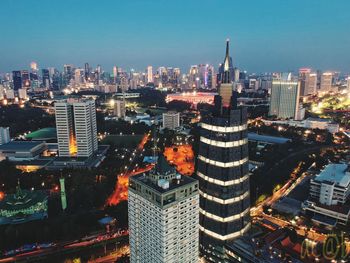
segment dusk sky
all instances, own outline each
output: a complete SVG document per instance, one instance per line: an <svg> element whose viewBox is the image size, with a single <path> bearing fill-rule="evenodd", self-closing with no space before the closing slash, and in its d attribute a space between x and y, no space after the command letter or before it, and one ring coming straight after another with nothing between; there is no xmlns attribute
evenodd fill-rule
<svg viewBox="0 0 350 263"><path fill-rule="evenodd" d="M253 72L282 71L295 70L304 66L327 70L338 70L350 73L350 0L252 0L248 1L178 0L174 1L148 0L98 1L38 0L28 1L0 0L0 73L29 68L30 61L36 61L40 68L52 66L62 70L64 64L73 64L79 68L87 61L94 67L99 63L105 71L112 71L113 64L128 69L144 70L147 65L179 67L187 72L191 64L210 63L216 66L224 59L225 41L227 37L231 39L231 50L234 66Z"/></svg>

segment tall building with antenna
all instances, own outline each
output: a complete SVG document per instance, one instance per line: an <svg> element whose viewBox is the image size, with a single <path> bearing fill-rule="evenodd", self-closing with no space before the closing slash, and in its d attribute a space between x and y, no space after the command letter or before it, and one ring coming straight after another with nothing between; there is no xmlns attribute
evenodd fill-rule
<svg viewBox="0 0 350 263"><path fill-rule="evenodd" d="M215 96L215 109L211 112L203 116L200 126L200 140L196 168L196 176L199 181L200 205L200 251L202 256L209 262L222 262L220 255L220 251L224 245L228 244L248 231L250 227L250 197L248 161L247 116L246 108L237 107L237 93L232 91L232 83L231 60L229 56L229 42L227 42L225 60L223 64L223 71L220 76L221 82L219 89L219 95Z"/></svg>

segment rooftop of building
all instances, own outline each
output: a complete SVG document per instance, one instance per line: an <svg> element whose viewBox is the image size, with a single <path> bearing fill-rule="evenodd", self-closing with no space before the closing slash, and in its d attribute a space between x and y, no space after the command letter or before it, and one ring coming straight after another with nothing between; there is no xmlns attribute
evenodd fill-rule
<svg viewBox="0 0 350 263"><path fill-rule="evenodd" d="M56 128L50 127L41 129L38 130L28 134L26 137L27 139L32 140L44 140L57 139L57 135Z"/></svg>
<svg viewBox="0 0 350 263"><path fill-rule="evenodd" d="M0 210L19 210L27 208L42 202L46 201L48 197L47 193L44 191L39 190L35 191L24 190L20 188L20 184L16 187L16 191L15 193L6 195L4 199L0 202Z"/></svg>
<svg viewBox="0 0 350 263"><path fill-rule="evenodd" d="M183 176L177 173L175 167L169 164L165 157L161 154L158 158L157 164L155 166L148 174L141 174L131 177L131 180L141 183L147 186L160 193L165 193L173 190L179 188L188 184L194 183L198 180L187 176Z"/></svg>
<svg viewBox="0 0 350 263"><path fill-rule="evenodd" d="M34 148L40 145L44 145L45 143L42 141L12 141L5 144L1 145L0 146L0 151L4 152L5 151L30 151Z"/></svg>
<svg viewBox="0 0 350 263"><path fill-rule="evenodd" d="M341 164L330 163L332 164L328 164L315 178L315 181L327 183L328 182L333 183L338 186L343 187L348 187L350 184L350 175L349 166L346 164L339 163Z"/></svg>
<svg viewBox="0 0 350 263"><path fill-rule="evenodd" d="M266 143L283 144L291 141L291 139L282 137L271 136L267 135L262 135L255 133L248 133L248 140L259 141L268 142Z"/></svg>

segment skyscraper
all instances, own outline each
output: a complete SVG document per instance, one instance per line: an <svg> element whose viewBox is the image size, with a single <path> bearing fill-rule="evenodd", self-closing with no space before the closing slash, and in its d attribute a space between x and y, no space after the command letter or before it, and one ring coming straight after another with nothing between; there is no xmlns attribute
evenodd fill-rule
<svg viewBox="0 0 350 263"><path fill-rule="evenodd" d="M317 73L311 73L309 74L309 78L308 85L307 94L316 94L317 92L317 77L318 79Z"/></svg>
<svg viewBox="0 0 350 263"><path fill-rule="evenodd" d="M13 84L13 89L16 90L16 91L22 87L22 82L21 71L14 71L12 72Z"/></svg>
<svg viewBox="0 0 350 263"><path fill-rule="evenodd" d="M85 81L88 81L90 74L90 68L89 63L85 63L84 70L84 77Z"/></svg>
<svg viewBox="0 0 350 263"><path fill-rule="evenodd" d="M229 55L229 39L227 39L226 42L226 54L225 58L224 63L220 65L217 77L217 84L224 83L226 81L221 78L225 77L223 78L227 77L227 75L231 75L230 76L231 81L235 80L233 79L235 75L233 66L232 59ZM226 76L225 76L224 72L227 72Z"/></svg>
<svg viewBox="0 0 350 263"><path fill-rule="evenodd" d="M153 70L152 66L148 66L147 69L147 82L149 83L153 83Z"/></svg>
<svg viewBox="0 0 350 263"><path fill-rule="evenodd" d="M25 88L29 88L31 86L29 73L28 70L22 70L21 73L22 87Z"/></svg>
<svg viewBox="0 0 350 263"><path fill-rule="evenodd" d="M200 124L200 141L196 169L196 176L199 181L200 205L200 249L202 256L206 258L208 262L220 262L220 251L225 244L228 244L248 231L250 227L250 198L248 160L247 119L247 113L246 108L237 107L237 93L232 91L229 104L224 104L222 100L226 101L230 93L225 92L221 95L228 96L224 98L220 95L215 96L215 111L204 115ZM221 85L225 88L229 86L232 87L231 78L229 67L226 66L224 71L219 79L222 79ZM227 51L225 60L229 57Z"/></svg>
<svg viewBox="0 0 350 263"><path fill-rule="evenodd" d="M43 85L45 88L49 88L51 83L50 78L49 70L47 69L42 69L42 81Z"/></svg>
<svg viewBox="0 0 350 263"><path fill-rule="evenodd" d="M150 171L147 175L141 174L130 177L129 182L128 202L130 253L131 263L141 263L145 262L164 263L180 263L185 262L194 263L198 263L198 208L199 204L198 185L198 181L190 177L182 176L176 172L175 168L169 165L163 155L161 155L154 169Z"/></svg>
<svg viewBox="0 0 350 263"><path fill-rule="evenodd" d="M324 72L321 76L320 88L320 92L327 92L332 90L333 74L334 73L328 72Z"/></svg>
<svg viewBox="0 0 350 263"><path fill-rule="evenodd" d="M298 114L299 106L300 90L300 86L298 81L292 80L291 74L285 73L279 78L273 79L272 83L270 104L269 113L270 116L275 116L278 118L287 119L292 118L296 119Z"/></svg>
<svg viewBox="0 0 350 263"><path fill-rule="evenodd" d="M0 127L0 145L5 144L9 142L10 142L11 138L10 139L9 127Z"/></svg>
<svg viewBox="0 0 350 263"><path fill-rule="evenodd" d="M300 96L305 96L310 94L309 91L309 84L311 69L309 68L301 68L300 70L299 68L299 72L300 88Z"/></svg>
<svg viewBox="0 0 350 263"><path fill-rule="evenodd" d="M56 124L59 155L61 157L89 157L97 151L97 134L96 117L95 100L82 100L69 99L64 101L59 101L55 103Z"/></svg>

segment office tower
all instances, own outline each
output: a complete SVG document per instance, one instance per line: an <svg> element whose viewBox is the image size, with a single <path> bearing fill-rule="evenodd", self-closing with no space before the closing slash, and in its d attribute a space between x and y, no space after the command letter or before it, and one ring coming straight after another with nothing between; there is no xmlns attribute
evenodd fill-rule
<svg viewBox="0 0 350 263"><path fill-rule="evenodd" d="M239 81L240 71L239 69L235 67L234 70L234 77L233 79L236 83L237 82Z"/></svg>
<svg viewBox="0 0 350 263"><path fill-rule="evenodd" d="M297 118L299 107L300 86L298 81L293 81L290 72L289 74L285 73L286 74L282 74L281 78L273 79L272 84L270 104L269 113L270 116L275 116L278 118L286 119L293 118Z"/></svg>
<svg viewBox="0 0 350 263"><path fill-rule="evenodd" d="M124 118L126 115L126 113L125 100L116 100L114 103L114 115L119 118Z"/></svg>
<svg viewBox="0 0 350 263"><path fill-rule="evenodd" d="M0 145L5 144L9 142L10 142L11 138L10 139L9 127L0 127Z"/></svg>
<svg viewBox="0 0 350 263"><path fill-rule="evenodd" d="M347 79L347 89L349 93L350 91L350 76L348 76Z"/></svg>
<svg viewBox="0 0 350 263"><path fill-rule="evenodd" d="M147 82L149 83L153 83L153 70L152 66L148 66L147 69Z"/></svg>
<svg viewBox="0 0 350 263"><path fill-rule="evenodd" d="M309 91L309 85L311 69L307 68L301 68L300 70L299 68L299 72L300 90L300 96L306 96L310 94Z"/></svg>
<svg viewBox="0 0 350 263"><path fill-rule="evenodd" d="M223 98L219 95L215 96L215 104L213 112L203 115L200 125L200 140L196 168L196 176L199 181L200 205L200 251L203 257L210 262L220 262L220 252L225 244L229 244L235 239L246 233L250 227L250 198L248 160L247 115L247 110L237 106L237 93L233 92L228 106L222 103ZM221 85L231 84L231 77L229 67L225 67L225 70L220 78L222 81Z"/></svg>
<svg viewBox="0 0 350 263"><path fill-rule="evenodd" d="M174 82L175 86L179 86L181 83L181 73L180 68L174 68Z"/></svg>
<svg viewBox="0 0 350 263"><path fill-rule="evenodd" d="M168 111L170 112L163 113L163 128L165 128L173 130L179 127L180 127L180 113L173 111Z"/></svg>
<svg viewBox="0 0 350 263"><path fill-rule="evenodd" d="M190 88L194 89L199 88L199 79L200 81L199 74L199 70L197 65L192 65L190 69L189 74L188 80L189 88Z"/></svg>
<svg viewBox="0 0 350 263"><path fill-rule="evenodd" d="M310 215L312 216L312 221L327 226L331 228L338 224L347 225L350 218L350 208L347 204L350 199L350 168L347 164L339 163L341 164L331 163L326 166L319 174L310 181L309 198L302 204L302 208Z"/></svg>
<svg viewBox="0 0 350 263"><path fill-rule="evenodd" d="M82 77L84 74L84 73L82 74L82 72L84 72L82 69L78 68L79 69L75 69L74 74L74 82L76 85L80 85L82 82Z"/></svg>
<svg viewBox="0 0 350 263"><path fill-rule="evenodd" d="M84 68L84 77L85 81L88 81L89 80L90 72L90 68L89 63L85 63Z"/></svg>
<svg viewBox="0 0 350 263"><path fill-rule="evenodd" d="M329 72L325 72L321 75L320 88L320 92L328 92L332 90L333 74L334 73Z"/></svg>
<svg viewBox="0 0 350 263"><path fill-rule="evenodd" d="M209 89L213 89L215 86L215 81L216 79L215 74L215 70L213 66L211 65L209 65L207 71L207 80L206 87Z"/></svg>
<svg viewBox="0 0 350 263"><path fill-rule="evenodd" d="M30 81L30 76L28 70L22 70L21 73L22 87L25 88L29 88L31 86Z"/></svg>
<svg viewBox="0 0 350 263"><path fill-rule="evenodd" d="M30 65L31 71L34 72L38 71L38 66L36 62L31 62Z"/></svg>
<svg viewBox="0 0 350 263"><path fill-rule="evenodd" d="M118 68L119 67L115 66L113 68L113 78L115 85L117 82L118 72Z"/></svg>
<svg viewBox="0 0 350 263"><path fill-rule="evenodd" d="M73 65L67 64L64 65L64 71L63 69L65 83L66 85L69 84L70 81L73 77Z"/></svg>
<svg viewBox="0 0 350 263"><path fill-rule="evenodd" d="M317 93L317 80L318 78L317 73L310 73L309 76L308 86L307 90L307 94L312 94L312 95Z"/></svg>
<svg viewBox="0 0 350 263"><path fill-rule="evenodd" d="M97 134L96 117L95 100L82 100L69 99L64 101L59 101L55 103L56 123L59 157L89 157L96 152L98 146L97 143Z"/></svg>
<svg viewBox="0 0 350 263"><path fill-rule="evenodd" d="M6 89L5 94L7 99L12 99L10 100L15 99L15 93L13 89Z"/></svg>
<svg viewBox="0 0 350 263"><path fill-rule="evenodd" d="M21 88L23 89L19 89L18 92L18 97L21 99L26 100L27 98L27 89L25 88Z"/></svg>
<svg viewBox="0 0 350 263"><path fill-rule="evenodd" d="M190 177L178 174L174 168L168 164L168 163L162 154L158 159L156 166L147 175L141 174L129 177L128 207L130 252L130 263L137 263L149 262L156 263L180 263L185 262L194 263L198 263L198 204L199 200L198 189L198 181Z"/></svg>
<svg viewBox="0 0 350 263"><path fill-rule="evenodd" d="M229 40L227 40L226 43L226 53L225 57L224 62L220 68L221 68L221 73L219 79L220 81L219 94L221 97L223 106L227 107L228 106L230 105L230 101L233 93L233 88L232 81L233 73L232 68L233 70L232 63L232 59L229 55Z"/></svg>
<svg viewBox="0 0 350 263"><path fill-rule="evenodd" d="M51 81L50 80L50 74L48 69L42 69L42 82L44 87L46 88L50 88Z"/></svg>
<svg viewBox="0 0 350 263"><path fill-rule="evenodd" d="M21 71L14 71L12 72L13 84L13 89L16 91L22 87L22 84Z"/></svg>

